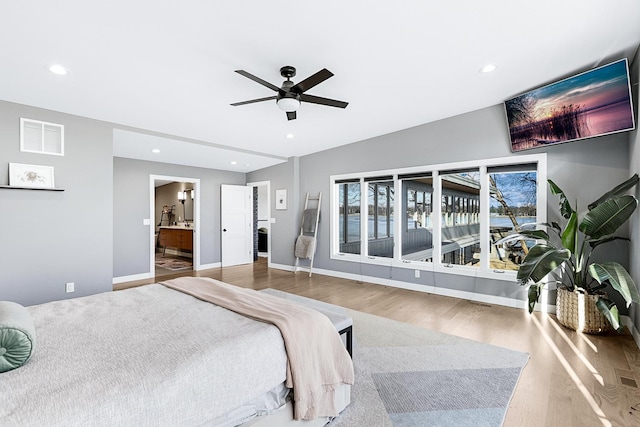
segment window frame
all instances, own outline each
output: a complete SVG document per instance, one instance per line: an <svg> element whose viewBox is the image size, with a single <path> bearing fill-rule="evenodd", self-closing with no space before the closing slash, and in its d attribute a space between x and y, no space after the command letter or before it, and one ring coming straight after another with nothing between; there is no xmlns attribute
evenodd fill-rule
<svg viewBox="0 0 640 427"><path fill-rule="evenodd" d="M335 221L336 232L338 233L337 238L335 241L338 253L341 244L347 244L352 242L349 240L348 211L350 206L348 196L349 190L349 186L357 184L359 187L360 191L362 191L360 180L345 180L347 181L334 182L334 186L332 188L332 192L335 192L335 200L332 195L332 199L336 201L332 206L332 210L335 204L335 213L331 218L332 222ZM340 196L344 197L345 210L343 214L340 213ZM361 192L358 196L360 211L362 208L362 195ZM337 191L336 190L339 186L343 186L343 190ZM342 228L340 225L340 217L343 217L342 222L343 220ZM361 233L362 227L359 227L359 233ZM362 239L361 234L358 238ZM363 220L361 217L359 223ZM344 236L344 242L342 239Z"/></svg>
<svg viewBox="0 0 640 427"><path fill-rule="evenodd" d="M400 268L512 281L516 279L517 271L493 269L489 266L489 253L485 250L480 252L480 266L453 265L441 263L442 182L441 173L465 169L478 169L480 173L480 184L479 205L470 201L462 201L469 213L478 213L480 226L480 248L488 248L490 243L490 209L489 168L499 166L536 165L537 181L536 195L537 207L537 223L546 223L547 203L547 153L535 154L418 166L403 168L334 175L329 176L331 197L330 240L330 259L367 264L391 266ZM406 221L402 205L406 195L402 190L402 176L410 174L431 174L433 181L431 211L433 219L439 222L432 222L433 244L433 252L432 261L417 261L402 259L402 228ZM368 184L380 176L386 176L395 183L394 198L394 221L393 226L394 252L391 258L368 255ZM337 233L339 208L337 189L338 182L347 180L359 181L361 187L360 232L361 254L339 253L339 237ZM451 202L455 204L455 198Z"/></svg>

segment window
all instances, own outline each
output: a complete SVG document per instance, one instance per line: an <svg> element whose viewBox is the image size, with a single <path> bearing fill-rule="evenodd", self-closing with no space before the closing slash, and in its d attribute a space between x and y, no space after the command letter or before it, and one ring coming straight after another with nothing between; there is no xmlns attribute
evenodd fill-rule
<svg viewBox="0 0 640 427"><path fill-rule="evenodd" d="M520 165L511 167L496 167L487 169L490 188L490 235L491 243L490 268L506 270L517 270L529 248L534 245L535 241L522 240L500 244L496 244L500 239L523 229L534 226L537 222L537 202L538 176L535 165Z"/></svg>
<svg viewBox="0 0 640 427"><path fill-rule="evenodd" d="M360 228L360 203L360 182L345 182L336 184L339 201L339 251L342 253L360 254Z"/></svg>
<svg viewBox="0 0 640 427"><path fill-rule="evenodd" d="M430 261L433 255L432 209L433 197L433 179L430 174L416 174L418 175L401 176L403 192L405 196L404 204L405 218L402 230L402 259L410 261Z"/></svg>
<svg viewBox="0 0 640 427"><path fill-rule="evenodd" d="M331 229L331 258L346 261L485 277L512 281L528 249L536 242L525 240L511 242L499 240L517 231L530 228L546 221L545 210L539 211L536 207L546 205L546 187L537 184L546 181L546 154L535 154L496 159L491 159L355 174L348 174L330 177L333 189ZM395 221L395 211L402 213Z"/></svg>
<svg viewBox="0 0 640 427"><path fill-rule="evenodd" d="M478 169L470 169L465 171L446 172L441 175L442 213L441 230L441 263L449 265L479 266L480 256L480 227L478 215L473 215L469 208L470 204L479 204L481 184L480 179L480 173Z"/></svg>
<svg viewBox="0 0 640 427"><path fill-rule="evenodd" d="M394 191L394 182L386 180L380 181L376 181L366 180L368 189L367 230L368 228L368 256L375 256L392 258L394 246L393 233Z"/></svg>
<svg viewBox="0 0 640 427"><path fill-rule="evenodd" d="M64 155L64 126L57 124L22 118L20 120L20 147L21 151L26 152L59 155Z"/></svg>

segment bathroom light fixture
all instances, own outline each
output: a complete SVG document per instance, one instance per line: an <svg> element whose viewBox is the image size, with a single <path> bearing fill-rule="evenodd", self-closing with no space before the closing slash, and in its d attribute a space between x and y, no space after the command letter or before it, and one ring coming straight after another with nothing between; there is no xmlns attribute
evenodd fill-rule
<svg viewBox="0 0 640 427"><path fill-rule="evenodd" d="M295 136L291 133L288 133L286 136L287 139L293 139L294 137Z"/></svg>
<svg viewBox="0 0 640 427"><path fill-rule="evenodd" d="M235 165L237 164L237 161L231 161L230 164Z"/></svg>
<svg viewBox="0 0 640 427"><path fill-rule="evenodd" d="M183 205L183 219L185 220L185 224L189 225L186 219L186 210L185 201L187 197L187 192L185 191L179 191L178 194L178 198L179 202Z"/></svg>
<svg viewBox="0 0 640 427"><path fill-rule="evenodd" d="M151 151L156 154L160 153L160 150L158 149L152 149Z"/></svg>
<svg viewBox="0 0 640 427"><path fill-rule="evenodd" d="M58 64L53 64L48 67L48 70L53 73L57 75L66 75L68 74L68 70L64 67Z"/></svg>

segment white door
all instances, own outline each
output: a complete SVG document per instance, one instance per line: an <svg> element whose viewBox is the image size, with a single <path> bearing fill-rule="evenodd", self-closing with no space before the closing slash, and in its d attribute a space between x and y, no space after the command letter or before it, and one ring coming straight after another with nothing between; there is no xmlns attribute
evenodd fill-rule
<svg viewBox="0 0 640 427"><path fill-rule="evenodd" d="M252 187L231 185L221 185L221 264L223 267L228 266L251 263L253 262L253 191Z"/></svg>

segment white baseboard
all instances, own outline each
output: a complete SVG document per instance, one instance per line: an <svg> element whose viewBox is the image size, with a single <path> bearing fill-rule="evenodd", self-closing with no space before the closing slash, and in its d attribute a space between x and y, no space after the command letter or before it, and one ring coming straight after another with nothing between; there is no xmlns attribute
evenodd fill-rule
<svg viewBox="0 0 640 427"><path fill-rule="evenodd" d="M220 262L216 262L218 263L203 264L194 267L194 270L197 271L216 268L222 267Z"/></svg>
<svg viewBox="0 0 640 427"><path fill-rule="evenodd" d="M523 309L527 310L527 302L522 300L517 300L510 298L488 295L456 290L434 286L429 286L394 280L336 271L313 268L312 272L323 275L361 282L365 282L380 285L422 292L468 300L482 303L498 305L514 308ZM287 271L293 271L295 267L281 264L270 264L269 267ZM555 313L555 305L547 304L544 308L546 313ZM309 272L309 267L298 267L298 272ZM536 311L542 310L540 302L536 306Z"/></svg>
<svg viewBox="0 0 640 427"><path fill-rule="evenodd" d="M149 272L150 273L143 273L134 275L115 277L112 280L112 284L116 284L133 281L142 280L143 280L155 277L154 274Z"/></svg>
<svg viewBox="0 0 640 427"><path fill-rule="evenodd" d="M289 271L293 272L294 267L293 266L278 264L273 263L269 263L268 266L269 268L273 268L281 270Z"/></svg>

